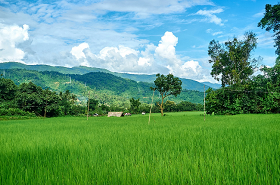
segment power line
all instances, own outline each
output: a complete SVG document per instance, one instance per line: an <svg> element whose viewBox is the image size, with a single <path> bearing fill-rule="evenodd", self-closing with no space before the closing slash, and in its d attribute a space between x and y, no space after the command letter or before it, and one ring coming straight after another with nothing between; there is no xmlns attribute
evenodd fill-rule
<svg viewBox="0 0 280 185"><path fill-rule="evenodd" d="M227 89L223 89L223 91L228 91L241 92L246 92L251 93L249 92L262 93L278 93L276 92L270 92L262 91L258 91L254 90L256 91L241 90L235 90Z"/></svg>

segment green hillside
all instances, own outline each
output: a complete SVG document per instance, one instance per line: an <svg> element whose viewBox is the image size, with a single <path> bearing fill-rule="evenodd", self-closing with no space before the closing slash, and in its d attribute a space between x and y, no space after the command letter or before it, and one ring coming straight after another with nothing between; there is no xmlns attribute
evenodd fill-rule
<svg viewBox="0 0 280 185"><path fill-rule="evenodd" d="M70 68L59 66L40 65L26 65L21 63L13 62L7 62L5 63L0 63L0 69L23 69L41 71L52 71L59 72L65 74L85 74L91 72L104 72L111 73L111 72L105 69L98 68L94 68L82 66Z"/></svg>
<svg viewBox="0 0 280 185"><path fill-rule="evenodd" d="M156 75L151 75L137 74L119 73L112 73L115 75L123 78L127 78L132 80L144 82L148 82L153 83L156 78ZM204 91L204 83L201 83L194 80L181 78L180 79L182 82L182 87L183 89L194 90L203 92ZM205 84L205 88L206 90L210 87L216 89L217 86L213 86L215 85L214 83L212 87L212 84L211 83Z"/></svg>
<svg viewBox="0 0 280 185"><path fill-rule="evenodd" d="M11 62L8 62L4 63L0 63L0 69L23 69L41 71L52 71L59 72L63 74L76 74L81 75L92 72L102 72L112 74L119 77L128 79L133 80L137 82L146 82L153 83L156 78L155 74L151 75L139 74L134 74L122 73L112 72L108 70L99 68L88 67L82 66L69 68L60 66L38 65L26 65L21 63ZM202 83L192 80L188 79L180 78L182 81L182 87L183 89L199 91L203 92L204 90L204 83ZM206 91L209 87L215 88L213 89L219 88L219 84L217 87L217 84L212 84L208 82L209 83L205 83L205 87Z"/></svg>
<svg viewBox="0 0 280 185"><path fill-rule="evenodd" d="M91 97L97 99L100 103L104 104L115 105L126 107L129 105L129 99L133 97L133 98L137 99L139 98L141 102L146 103L151 103L152 99L152 92L150 88L154 83L141 82L137 82L133 80L118 77L109 73L101 72L92 72L81 75L75 74L63 74L58 72L52 71L38 71L22 69L6 69L2 73L4 78L10 78L18 85L25 82L32 82L37 85L45 89L47 88L57 92L69 90L77 96L80 103L84 104L88 97L88 91L91 91ZM177 98L173 97L168 97L168 100L174 101L178 103L182 101L188 101L194 103L203 103L203 92L201 92L190 90L184 90ZM157 93L156 93L154 98L154 102L159 101L160 99Z"/></svg>

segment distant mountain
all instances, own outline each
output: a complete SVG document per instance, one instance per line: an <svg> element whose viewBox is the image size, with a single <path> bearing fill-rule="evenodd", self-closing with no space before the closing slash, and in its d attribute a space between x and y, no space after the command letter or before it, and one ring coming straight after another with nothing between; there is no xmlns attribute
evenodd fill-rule
<svg viewBox="0 0 280 185"><path fill-rule="evenodd" d="M137 81L145 82L154 83L155 78L156 80L156 76L155 74L153 75L135 74L121 73L112 73L115 75L120 77L129 79ZM203 92L204 91L204 83L201 83L194 80L181 78L180 79L182 82L182 88L184 89L191 90L195 90ZM212 86L215 86L215 84L207 83L209 84L205 84L206 85L205 87L206 91L209 87L216 89L216 88Z"/></svg>
<svg viewBox="0 0 280 185"><path fill-rule="evenodd" d="M205 82L201 82L204 84L207 86L208 86L214 89L218 89L221 88L221 84L215 83Z"/></svg>
<svg viewBox="0 0 280 185"><path fill-rule="evenodd" d="M137 82L144 82L153 83L156 78L156 74L150 75L140 74L136 74L122 73L112 72L108 70L100 68L87 67L83 66L69 68L60 66L38 65L26 65L21 63L11 62L7 62L5 63L0 63L0 69L23 69L41 71L53 71L58 72L64 74L74 74L81 75L86 74L92 72L102 72L112 74L119 77L128 79L133 80ZM209 87L216 89L219 88L216 84L212 84L208 82L203 83L197 82L198 81L188 79L180 78L182 81L182 88L188 90L193 90L203 92L204 90L204 84L206 85L205 87L206 91Z"/></svg>
<svg viewBox="0 0 280 185"><path fill-rule="evenodd" d="M154 83L142 82L138 82L129 79L118 77L114 75L109 73L99 72L92 72L81 75L79 74L64 74L54 71L40 71L21 69L3 69L2 73L4 78L8 78L14 81L17 85L24 83L32 82L37 85L45 89L49 89L53 91L60 92L64 92L68 90L76 95L77 95L79 101L84 105L88 97L88 91L91 90L91 97L98 100L100 103L105 104L122 106L129 105L129 99L132 98L138 99L139 98L142 103L146 103L150 104L152 101L152 96L153 94L150 88ZM203 103L203 92L196 91L190 90L184 90L181 94L176 97L168 97L167 99L178 103L182 101L188 101L194 103ZM159 94L156 92L153 101L155 102L160 100Z"/></svg>
<svg viewBox="0 0 280 185"><path fill-rule="evenodd" d="M65 74L85 74L91 72L100 72L113 73L108 70L99 68L94 68L82 66L69 68L60 66L39 65L26 65L21 63L13 62L8 62L4 63L0 63L0 69L23 69L41 71L54 71L59 72Z"/></svg>

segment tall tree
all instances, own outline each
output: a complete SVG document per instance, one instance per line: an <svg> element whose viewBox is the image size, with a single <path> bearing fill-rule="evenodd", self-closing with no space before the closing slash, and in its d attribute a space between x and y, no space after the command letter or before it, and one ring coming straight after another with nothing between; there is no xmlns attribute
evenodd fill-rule
<svg viewBox="0 0 280 185"><path fill-rule="evenodd" d="M130 111L133 113L138 113L139 111L139 107L141 104L140 100L138 99L131 98L130 101Z"/></svg>
<svg viewBox="0 0 280 185"><path fill-rule="evenodd" d="M161 114L163 117L163 113L164 107L163 108L164 99L168 96L173 95L176 97L181 93L182 89L182 82L178 77L174 77L173 74L169 74L165 76L158 73L156 76L157 77L155 81L154 80L155 88L151 87L151 90L158 90L161 95L161 104L159 104L161 110Z"/></svg>
<svg viewBox="0 0 280 185"><path fill-rule="evenodd" d="M260 21L258 24L258 27L261 27L263 30L265 27L266 31L268 31L273 30L275 39L276 54L279 55L280 55L280 5L279 3L273 6L269 4L266 4L265 8L265 12L264 16Z"/></svg>
<svg viewBox="0 0 280 185"><path fill-rule="evenodd" d="M14 99L16 95L17 89L17 87L13 81L9 79L1 78L0 79L0 102L2 101L6 101Z"/></svg>
<svg viewBox="0 0 280 185"><path fill-rule="evenodd" d="M60 101L60 105L62 109L64 115L68 115L70 113L71 109L73 106L77 98L76 95L72 94L69 90L67 90L63 93L61 92L59 93Z"/></svg>
<svg viewBox="0 0 280 185"><path fill-rule="evenodd" d="M45 113L44 116L51 117L57 116L61 115L61 110L59 104L59 102L61 102L60 98L57 94L57 93L52 91L48 89L44 89L43 91L43 95L42 96L44 109Z"/></svg>
<svg viewBox="0 0 280 185"><path fill-rule="evenodd" d="M19 85L19 88L18 93L16 97L16 101L19 107L25 111L34 112L38 115L42 115L41 116L44 114L45 104L44 100L45 94L43 94L43 89L40 87L31 82L27 83L23 83Z"/></svg>
<svg viewBox="0 0 280 185"><path fill-rule="evenodd" d="M88 104L89 103L89 107L90 111L94 111L98 106L98 100L94 99L90 98L92 99L89 99L89 102L87 100L87 106Z"/></svg>
<svg viewBox="0 0 280 185"><path fill-rule="evenodd" d="M221 80L223 86L237 84L244 82L248 80L249 76L253 74L254 67L256 67L257 59L251 59L251 52L255 49L257 45L257 41L256 34L250 32L246 32L244 36L244 40L238 40L236 37L228 41L221 45L218 41L213 40L209 43L208 54L211 58L208 63L213 63L212 68L211 74L217 81Z"/></svg>

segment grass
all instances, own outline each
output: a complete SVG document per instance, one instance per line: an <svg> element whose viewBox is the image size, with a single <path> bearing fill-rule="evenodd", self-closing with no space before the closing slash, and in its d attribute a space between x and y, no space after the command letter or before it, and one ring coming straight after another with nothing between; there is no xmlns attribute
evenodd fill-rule
<svg viewBox="0 0 280 185"><path fill-rule="evenodd" d="M150 124L148 126L148 116L136 115L121 118L111 117L90 117L88 121L84 118L78 117L68 118L53 118L45 119L0 121L0 184L278 184L280 180L280 148L279 144L280 134L280 115L247 115L225 116L206 116L205 123L201 112L184 112L182 113L167 113L167 116L162 117L158 114L153 114Z"/></svg>

